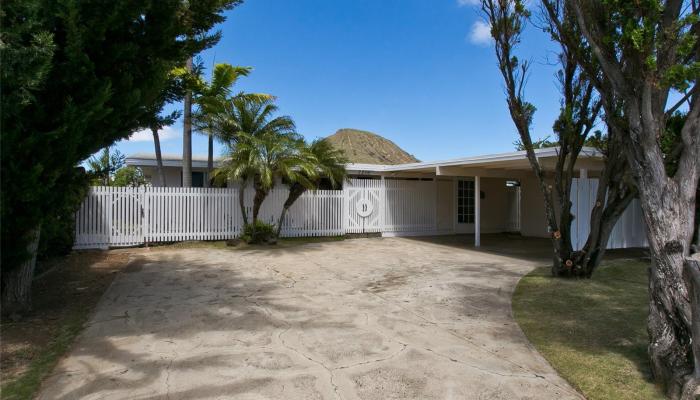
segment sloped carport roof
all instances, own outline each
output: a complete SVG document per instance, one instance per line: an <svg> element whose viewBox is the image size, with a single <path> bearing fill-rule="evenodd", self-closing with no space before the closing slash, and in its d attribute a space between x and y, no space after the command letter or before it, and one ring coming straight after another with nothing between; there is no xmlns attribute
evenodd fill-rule
<svg viewBox="0 0 700 400"><path fill-rule="evenodd" d="M396 175L402 173L411 173L454 176L471 176L516 177L532 172L525 150L516 152L482 155L437 161L392 165L352 164L347 164L347 169L351 172L384 175ZM603 155L598 149L584 146L577 160L576 170L584 169L592 171L600 171L604 166ZM554 170L558 154L558 148L543 148L534 150L536 155L545 171Z"/></svg>

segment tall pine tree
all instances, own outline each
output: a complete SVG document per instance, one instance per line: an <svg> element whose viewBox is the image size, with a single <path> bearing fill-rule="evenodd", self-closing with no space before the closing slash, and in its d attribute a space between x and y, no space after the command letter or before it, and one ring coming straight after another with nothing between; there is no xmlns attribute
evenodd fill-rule
<svg viewBox="0 0 700 400"><path fill-rule="evenodd" d="M2 124L1 150L2 182L1 214L2 222L2 313L23 312L30 307L30 291L36 251L43 221L70 191L65 185L68 176L75 173L75 166L92 154L137 130L147 111L162 93L171 69L184 63L188 56L216 44L220 33L208 33L214 25L224 20L222 12L239 4L241 0L202 0L190 2L179 0L131 0L104 2L81 0L6 0L2 8L1 56Z"/></svg>

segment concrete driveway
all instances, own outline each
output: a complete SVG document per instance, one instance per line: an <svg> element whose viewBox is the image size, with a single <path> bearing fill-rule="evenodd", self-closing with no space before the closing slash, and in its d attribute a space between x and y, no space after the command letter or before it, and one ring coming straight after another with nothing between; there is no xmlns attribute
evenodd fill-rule
<svg viewBox="0 0 700 400"><path fill-rule="evenodd" d="M137 258L106 293L85 332L42 387L39 399L478 399L559 399L580 397L530 345L511 316L510 297L518 279L536 265L541 242L518 239L503 243L503 237L485 238L485 247L480 252L460 245L465 238L436 239L380 238L360 239L257 250L155 248L138 252Z"/></svg>

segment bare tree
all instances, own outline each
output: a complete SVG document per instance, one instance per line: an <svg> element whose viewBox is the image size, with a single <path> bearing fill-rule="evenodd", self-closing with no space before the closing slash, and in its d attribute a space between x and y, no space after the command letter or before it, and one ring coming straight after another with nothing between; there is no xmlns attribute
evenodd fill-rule
<svg viewBox="0 0 700 400"><path fill-rule="evenodd" d="M643 2L566 0L575 14L577 23L603 72L605 83L599 89L604 97L619 99L627 129L621 136L622 148L638 188L652 257L649 282L650 310L648 329L650 339L649 350L653 373L671 398L690 397L697 387L700 371L694 361L691 343L700 341L698 336L691 338L693 312L697 321L699 310L693 310L689 298L689 283L683 279L684 262L690 251L695 222L695 204L700 166L700 101L697 88L700 54L698 39L700 32L699 4L697 0L684 1L678 0ZM664 163L664 155L658 139L664 134L669 116L681 107L687 107L688 113L680 133L676 173L669 174ZM669 97L673 91L678 91L680 99L669 106ZM688 269L698 265L688 261Z"/></svg>
<svg viewBox="0 0 700 400"><path fill-rule="evenodd" d="M596 94L595 89L585 71L581 69L576 60L577 49L572 49L562 42L559 58L560 70L557 75L562 96L560 114L553 127L557 139L556 144L558 151L557 161L552 174L544 170L536 155L530 131L531 121L536 108L524 99L524 89L530 65L527 61L520 61L513 51L520 42L521 34L530 14L520 0L482 0L482 9L490 24L499 68L503 77L508 107L531 167L537 179L544 198L545 213L553 247L552 273L556 276L590 276L595 266L590 257L581 257L582 253L574 252L571 240L571 227L573 219L571 212L571 186L576 174L575 166L584 145L595 125L603 104ZM588 246L596 250L602 245L600 240L590 242ZM602 244L603 248L607 243L607 239ZM597 256L593 261L600 261Z"/></svg>
<svg viewBox="0 0 700 400"><path fill-rule="evenodd" d="M621 135L628 128L621 114L621 104L617 98L600 96L598 106L604 110L603 120L608 132L604 135L599 134L586 138L587 143L596 147L603 153L605 164L599 176L595 202L589 219L590 231L582 250L574 253L573 261L574 267L580 269L582 275L590 276L603 259L611 232L622 214L637 195L636 188L631 178L629 167L621 150ZM544 31L549 33L552 39L560 45L569 65L575 65L582 71L588 84L599 92L598 88L605 84L600 67L593 56L591 50L577 25L573 11L565 5L565 0L542 0L541 14Z"/></svg>

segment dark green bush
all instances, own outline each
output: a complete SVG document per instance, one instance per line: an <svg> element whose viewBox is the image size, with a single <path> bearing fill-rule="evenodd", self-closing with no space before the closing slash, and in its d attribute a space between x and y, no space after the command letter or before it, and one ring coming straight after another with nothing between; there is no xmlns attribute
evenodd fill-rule
<svg viewBox="0 0 700 400"><path fill-rule="evenodd" d="M55 256L64 255L70 252L74 241L75 213L81 205L84 198L89 188L89 177L82 168L76 168L69 174L64 174L57 182L62 188L64 194L43 211L45 211L41 229L38 258L43 259Z"/></svg>
<svg viewBox="0 0 700 400"><path fill-rule="evenodd" d="M251 244L268 243L274 243L275 239L275 226L258 220L255 223L245 224L241 239L247 243Z"/></svg>

